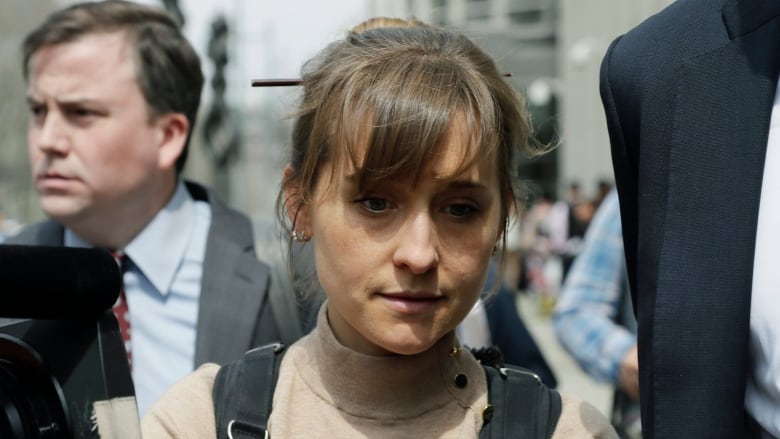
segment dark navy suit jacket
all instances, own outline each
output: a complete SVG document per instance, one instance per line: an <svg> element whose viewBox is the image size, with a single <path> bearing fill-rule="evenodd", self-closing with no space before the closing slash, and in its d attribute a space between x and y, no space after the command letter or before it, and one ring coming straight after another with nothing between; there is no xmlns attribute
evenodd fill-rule
<svg viewBox="0 0 780 439"><path fill-rule="evenodd" d="M629 279L638 320L640 374L643 432L649 438L737 438L750 436L744 405L745 383L749 368L748 345L754 245L768 131L780 60L780 0L679 0L611 44L601 71L601 94L607 117L616 180L620 199Z"/></svg>

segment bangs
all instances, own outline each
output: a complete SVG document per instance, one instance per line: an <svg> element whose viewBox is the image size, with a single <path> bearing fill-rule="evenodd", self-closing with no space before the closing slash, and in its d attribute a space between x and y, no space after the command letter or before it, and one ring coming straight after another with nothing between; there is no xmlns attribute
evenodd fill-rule
<svg viewBox="0 0 780 439"><path fill-rule="evenodd" d="M418 56L405 62L402 58L389 63L371 66L372 74L353 75L342 90L349 90L340 101L343 105L335 114L343 115L336 124L330 144L334 160L350 167L354 170L358 187L363 191L392 180L410 179L416 184L425 168L437 154L441 154L454 124L466 124L464 131L471 134L471 139L463 150L459 165L452 175L440 176L445 179L460 174L481 158L492 155L499 142L498 109L489 92L476 75L461 69L448 60L427 59Z"/></svg>

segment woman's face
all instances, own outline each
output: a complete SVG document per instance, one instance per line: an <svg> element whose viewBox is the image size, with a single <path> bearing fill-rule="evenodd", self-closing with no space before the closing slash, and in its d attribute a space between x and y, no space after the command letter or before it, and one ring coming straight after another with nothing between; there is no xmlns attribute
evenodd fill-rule
<svg viewBox="0 0 780 439"><path fill-rule="evenodd" d="M494 157L483 157L460 175L452 175L460 164L470 137L461 124L453 124L441 151L426 168L418 181L393 180L369 192L362 193L357 186L355 171L351 166L324 165L316 186L312 202L304 206L299 213L296 228L313 237L318 278L329 299L327 313L332 329L341 343L357 351L372 355L399 354L415 354L427 350L443 336L453 330L469 311L482 290L490 258L501 232L502 199Z"/></svg>

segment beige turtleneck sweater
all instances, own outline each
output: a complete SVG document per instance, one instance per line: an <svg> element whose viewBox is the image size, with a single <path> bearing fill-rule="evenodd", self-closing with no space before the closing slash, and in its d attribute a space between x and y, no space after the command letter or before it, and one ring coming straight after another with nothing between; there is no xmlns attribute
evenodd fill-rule
<svg viewBox="0 0 780 439"><path fill-rule="evenodd" d="M451 352L458 343L453 334L447 335L428 351L414 356L368 356L348 349L337 341L327 321L323 307L315 330L289 348L282 362L269 424L271 438L310 438L327 437L350 438L477 438L482 425L482 412L487 403L487 386L483 369L467 351ZM206 364L168 390L142 420L143 438L212 438L216 437L211 392L218 365ZM573 396L563 395L563 410L553 438L617 438L607 421L595 408ZM456 375L466 375L467 385L460 387L454 383Z"/></svg>

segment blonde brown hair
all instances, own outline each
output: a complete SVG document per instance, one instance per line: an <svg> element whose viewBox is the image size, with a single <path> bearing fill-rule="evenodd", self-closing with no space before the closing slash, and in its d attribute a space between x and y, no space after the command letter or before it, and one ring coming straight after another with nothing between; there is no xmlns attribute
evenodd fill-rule
<svg viewBox="0 0 780 439"><path fill-rule="evenodd" d="M295 188L297 201L285 199L282 190L277 201L279 219L286 225L287 203L310 202L322 165L329 161L349 160L356 171L361 189L380 184L388 179L419 178L422 170L441 146L456 115L473 135L472 145L465 154L458 172L464 170L481 157L492 156L496 158L496 171L504 197L502 213L505 225L510 210L515 209L521 190L518 184L516 160L519 152L533 155L538 152L531 142L531 127L522 99L505 80L492 58L462 33L427 25L421 22L380 17L358 24L344 39L333 43L304 65L302 77L303 92L292 134L291 172L281 186Z"/></svg>

